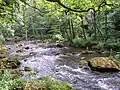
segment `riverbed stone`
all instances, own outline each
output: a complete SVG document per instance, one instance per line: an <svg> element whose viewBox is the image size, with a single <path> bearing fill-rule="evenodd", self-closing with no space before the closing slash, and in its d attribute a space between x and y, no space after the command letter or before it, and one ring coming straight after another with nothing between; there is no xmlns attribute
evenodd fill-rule
<svg viewBox="0 0 120 90"><path fill-rule="evenodd" d="M88 61L86 60L80 60L79 63L81 65L88 65Z"/></svg>
<svg viewBox="0 0 120 90"><path fill-rule="evenodd" d="M95 54L96 52L97 51L93 51L85 50L80 53L82 54Z"/></svg>
<svg viewBox="0 0 120 90"><path fill-rule="evenodd" d="M81 57L80 60L85 60L87 58L85 57Z"/></svg>
<svg viewBox="0 0 120 90"><path fill-rule="evenodd" d="M28 47L25 47L26 50L30 49L30 47L26 46Z"/></svg>
<svg viewBox="0 0 120 90"><path fill-rule="evenodd" d="M116 60L112 58L112 59L108 57L95 57L91 59L88 61L88 63L89 67L93 70L101 72L115 72L120 71L119 62Z"/></svg>
<svg viewBox="0 0 120 90"><path fill-rule="evenodd" d="M25 68L24 66L24 70L27 71L31 71L32 70L31 67L26 66Z"/></svg>
<svg viewBox="0 0 120 90"><path fill-rule="evenodd" d="M55 45L57 46L56 47L60 48L64 47L64 45L59 43Z"/></svg>

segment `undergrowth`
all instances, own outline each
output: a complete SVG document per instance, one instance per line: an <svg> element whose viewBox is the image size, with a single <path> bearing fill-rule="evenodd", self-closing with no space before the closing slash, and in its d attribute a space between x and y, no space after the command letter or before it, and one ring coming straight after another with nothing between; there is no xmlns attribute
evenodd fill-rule
<svg viewBox="0 0 120 90"><path fill-rule="evenodd" d="M20 78L18 78L14 79L11 73L7 71L0 71L0 90L75 90L72 86L72 85L66 82L60 81L53 78L48 77L44 77L39 80L27 80Z"/></svg>

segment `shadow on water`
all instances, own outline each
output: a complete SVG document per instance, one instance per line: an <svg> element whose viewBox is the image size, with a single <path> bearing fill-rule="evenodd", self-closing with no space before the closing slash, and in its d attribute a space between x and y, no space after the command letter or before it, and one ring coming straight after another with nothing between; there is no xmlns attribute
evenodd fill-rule
<svg viewBox="0 0 120 90"><path fill-rule="evenodd" d="M21 42L25 44L24 45L18 48L19 44L15 44L14 46L9 45L7 46L11 48L9 53L12 55L18 54L22 57L20 69L26 79L38 78L38 79L43 76L51 76L64 81L67 81L73 84L74 87L78 90L120 90L120 73L101 73L93 71L86 65L81 65L77 62L81 59L80 58L84 57L87 59L89 59L96 56L101 56L101 55L102 54L95 53L87 54L81 53L85 50L76 48L68 47L64 47L60 48L56 47L48 47L48 45L40 44L36 44L29 42ZM31 71L25 71L25 67L30 67L31 69ZM15 52L20 49L21 47L23 51L19 52ZM25 47L30 47L27 49L25 49ZM105 56L106 55L102 55L103 56Z"/></svg>

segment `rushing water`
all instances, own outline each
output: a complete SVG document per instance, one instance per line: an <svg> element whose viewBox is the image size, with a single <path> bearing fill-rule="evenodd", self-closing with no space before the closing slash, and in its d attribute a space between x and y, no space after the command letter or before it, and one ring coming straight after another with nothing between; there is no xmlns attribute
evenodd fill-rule
<svg viewBox="0 0 120 90"><path fill-rule="evenodd" d="M86 65L79 65L78 62L80 58L84 56L85 57L88 59L95 56L98 56L98 54L81 54L82 50L69 47L64 47L60 48L50 45L41 44L36 44L29 42L21 42L25 45L14 44L16 45L9 45L7 46L11 48L10 51L10 55L14 55L17 54L21 56L22 57L20 69L24 75L24 78L30 79L33 78L38 78L38 79L43 76L51 76L61 80L69 82L78 90L120 90L120 73L101 73L93 71ZM24 67L31 67L32 71L28 72L24 71ZM21 49L22 51L19 50Z"/></svg>

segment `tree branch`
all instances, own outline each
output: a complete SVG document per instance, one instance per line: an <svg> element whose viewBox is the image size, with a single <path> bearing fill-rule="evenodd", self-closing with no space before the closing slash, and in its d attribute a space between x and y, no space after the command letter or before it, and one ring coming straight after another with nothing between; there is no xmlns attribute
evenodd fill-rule
<svg viewBox="0 0 120 90"><path fill-rule="evenodd" d="M78 10L72 9L68 7L63 4L62 4L60 0L48 0L46 1L52 2L56 2L57 3L64 8L69 10L70 11L82 13L80 12L88 12L89 10L93 10L95 12L99 11L101 7L106 6L104 5L113 6L113 4L106 4L108 3L104 0L103 1L98 7L98 9L96 10L93 8L89 8L86 10Z"/></svg>

